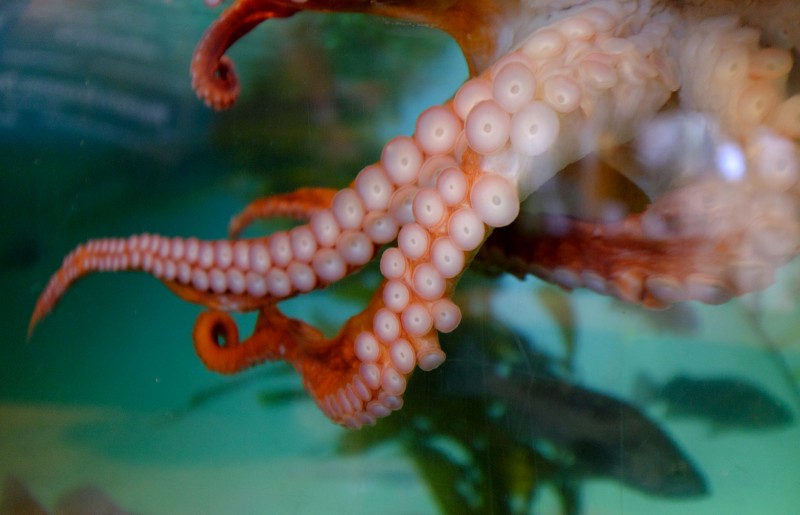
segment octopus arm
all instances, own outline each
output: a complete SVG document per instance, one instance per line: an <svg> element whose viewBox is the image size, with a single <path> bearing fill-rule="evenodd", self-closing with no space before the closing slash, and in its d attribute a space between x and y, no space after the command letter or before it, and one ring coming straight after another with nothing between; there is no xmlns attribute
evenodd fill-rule
<svg viewBox="0 0 800 515"><path fill-rule="evenodd" d="M729 261L740 242L735 235L729 235L723 240L712 242L701 236L661 239L649 237L642 232L642 215L633 215L622 221L613 223L587 222L560 215L547 215L535 220L532 216L523 217L507 229L494 232L482 249L477 260L491 270L504 270L521 277L531 274L569 290L584 288L628 302L656 309L684 300L697 300L711 304L724 303L734 295L763 286L743 283L746 272L762 273L767 270L747 270L743 261L732 265ZM759 283L771 281L771 277L758 276Z"/></svg>
<svg viewBox="0 0 800 515"><path fill-rule="evenodd" d="M354 12L378 15L435 27L452 35L464 52L471 75L475 75L487 67L497 56L500 25L503 17L512 16L519 8L519 0L394 0L386 2L376 2L369 0L309 0L302 2L287 0L236 0L207 31L196 48L191 68L193 86L199 97L209 106L219 110L229 108L237 100L240 90L239 84L232 61L224 54L228 48L263 21L276 18L285 18L304 10L331 12Z"/></svg>
<svg viewBox="0 0 800 515"><path fill-rule="evenodd" d="M522 215L509 226L493 232L478 256L478 261L491 269L507 270L520 277L532 274L570 290L582 287L628 302L659 308L679 301L694 300L710 304L723 303L735 296L765 288L773 282L775 270L795 256L800 245L800 227L795 208L780 196L753 189L743 190L739 184L721 180L701 180L662 195L643 211L613 222L584 221L562 215ZM750 210L742 210L741 205L750 205Z"/></svg>
<svg viewBox="0 0 800 515"><path fill-rule="evenodd" d="M238 97L241 88L232 62L224 53L229 47L263 21L273 18L283 18L293 15L298 9L292 6L292 2L258 2L237 0L211 25L200 41L195 51L190 69L193 87L201 99L208 105L216 109L224 109L230 107Z"/></svg>
<svg viewBox="0 0 800 515"><path fill-rule="evenodd" d="M337 190L329 188L301 188L291 193L274 195L258 199L250 203L237 215L229 222L228 234L231 239L235 239L250 225L257 220L271 219L277 217L291 218L300 221L308 221L312 215L323 210L330 208Z"/></svg>
<svg viewBox="0 0 800 515"><path fill-rule="evenodd" d="M348 229L354 218L363 218L363 208L352 190L337 191L325 188L302 188L293 192L261 198L248 205L230 224L231 239L211 241L146 234L134 235L127 238L107 238L92 240L77 247L67 256L38 299L28 329L29 337L40 320L53 310L67 290L78 280L93 272L143 271L161 280L167 287L184 300L220 310L252 311L325 286L357 271L371 259L377 249L396 233L372 239ZM266 237L235 239L255 219L287 217L309 222L290 230L278 231Z"/></svg>

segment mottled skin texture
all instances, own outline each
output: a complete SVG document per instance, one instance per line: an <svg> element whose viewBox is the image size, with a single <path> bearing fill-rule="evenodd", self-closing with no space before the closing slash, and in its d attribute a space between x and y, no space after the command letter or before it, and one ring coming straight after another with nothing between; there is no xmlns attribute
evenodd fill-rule
<svg viewBox="0 0 800 515"><path fill-rule="evenodd" d="M89 242L70 253L41 296L32 317L31 328L52 309L73 281L93 271L143 270L158 278L182 298L213 308L199 317L193 335L198 355L210 369L229 374L267 360L284 359L293 364L322 411L337 423L358 428L400 408L407 378L416 366L428 371L445 361L436 334L456 328L461 314L450 298L461 274L474 258L521 276L531 273L569 289L582 287L656 309L684 299L719 304L737 295L769 286L775 269L796 255L800 236L796 210L800 97L790 95L800 7L795 2L667 0L514 0L274 1L238 0L228 7L199 43L191 67L193 85L201 99L217 110L232 106L240 88L225 49L264 20L291 16L302 10L363 12L432 25L451 34L464 50L472 77L449 102L424 111L413 136L388 141L379 162L365 168L343 191L309 188L257 200L230 224L230 239L211 242L145 235ZM520 215L520 203L567 167L595 162L625 177L647 206L617 206L616 216L580 218L580 214ZM332 339L304 322L285 317L276 306L279 301L324 286L358 270L379 251L384 280L364 311L352 317ZM253 219L285 215L309 223L262 238L239 240L237 236ZM254 335L242 341L227 310L259 310Z"/></svg>

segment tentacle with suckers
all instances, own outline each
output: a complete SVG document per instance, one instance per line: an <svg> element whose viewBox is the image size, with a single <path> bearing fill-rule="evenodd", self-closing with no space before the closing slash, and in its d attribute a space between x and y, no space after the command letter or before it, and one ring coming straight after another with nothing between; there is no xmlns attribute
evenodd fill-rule
<svg viewBox="0 0 800 515"><path fill-rule="evenodd" d="M741 25L736 17L720 17L703 22L687 33L677 52L681 83L680 104L696 113L688 117L690 138L679 137L687 118L657 117L641 127L633 146L642 149L636 160L651 170L623 170L655 200L642 212L614 222L587 222L563 216L526 217L505 230L496 232L482 250L480 261L522 275L533 274L569 289L583 287L627 301L657 307L689 299L717 305L741 294L766 288L773 282L775 270L800 252L800 226L796 202L799 194L800 160L797 143L800 134L800 95L787 96L787 80L793 64L789 50L762 46L757 32ZM714 150L709 156L697 158L710 148Z"/></svg>
<svg viewBox="0 0 800 515"><path fill-rule="evenodd" d="M392 234L381 235L377 229L371 240L360 228L364 216L363 207L351 189L340 192L331 198L324 191L308 195L309 190L275 196L273 214L301 216L298 198L304 201L313 197L321 203L313 207L304 203L305 215L310 215L310 222L266 237L234 240L201 241L195 238L174 238L150 234L135 235L128 238L112 238L93 240L79 246L67 256L38 299L29 326L29 334L41 319L49 313L74 282L91 272L144 271L159 279L183 299L216 309L246 311L260 308L335 282L359 269L372 258L378 246L392 240ZM381 219L371 221L368 227L381 226Z"/></svg>

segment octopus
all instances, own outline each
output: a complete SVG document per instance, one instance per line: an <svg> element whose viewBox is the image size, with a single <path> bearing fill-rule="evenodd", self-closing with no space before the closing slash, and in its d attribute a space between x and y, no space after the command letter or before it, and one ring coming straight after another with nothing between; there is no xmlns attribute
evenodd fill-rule
<svg viewBox="0 0 800 515"><path fill-rule="evenodd" d="M226 50L260 23L308 10L369 13L432 26L451 34L464 53L470 76L448 101L422 111L411 136L400 135L385 143L379 160L358 172L348 187L339 190L310 187L257 199L232 220L229 237L214 241L146 234L91 240L69 253L36 302L29 328L33 329L81 276L100 271L143 271L160 280L179 297L210 308L198 317L193 332L195 350L207 368L227 375L273 359L291 363L321 411L334 422L353 429L369 425L401 408L408 379L416 368L429 372L446 361L437 336L457 328L462 314L452 298L459 279L475 258L521 276L532 274L570 290L580 287L654 309L689 300L716 305L772 284L776 270L796 255L800 238L797 211L800 95L791 94L795 57L800 45L800 3L773 0L292 0L234 0L208 29L191 59L191 78L198 97L215 110L232 107L241 89ZM602 163L636 186L646 200L642 209L595 217L558 213L526 214L520 205L538 202L536 193L563 171L589 161ZM327 286L361 270L372 258L379 259L382 281L364 310L347 320L337 335L329 338L309 323L283 315L279 302ZM238 237L256 219L291 216L298 225L259 238ZM258 311L253 335L241 339L231 311ZM215 8L222 0L205 0Z"/></svg>

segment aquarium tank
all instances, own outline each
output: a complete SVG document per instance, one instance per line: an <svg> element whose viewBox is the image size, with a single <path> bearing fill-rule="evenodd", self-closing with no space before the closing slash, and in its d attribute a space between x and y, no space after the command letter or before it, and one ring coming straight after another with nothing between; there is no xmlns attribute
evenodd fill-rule
<svg viewBox="0 0 800 515"><path fill-rule="evenodd" d="M800 7L792 0L723 1L621 0L456 0L445 2L334 0L3 0L0 7L0 310L7 333L0 350L0 514L61 513L487 514L796 514L800 505L800 212Z"/></svg>

